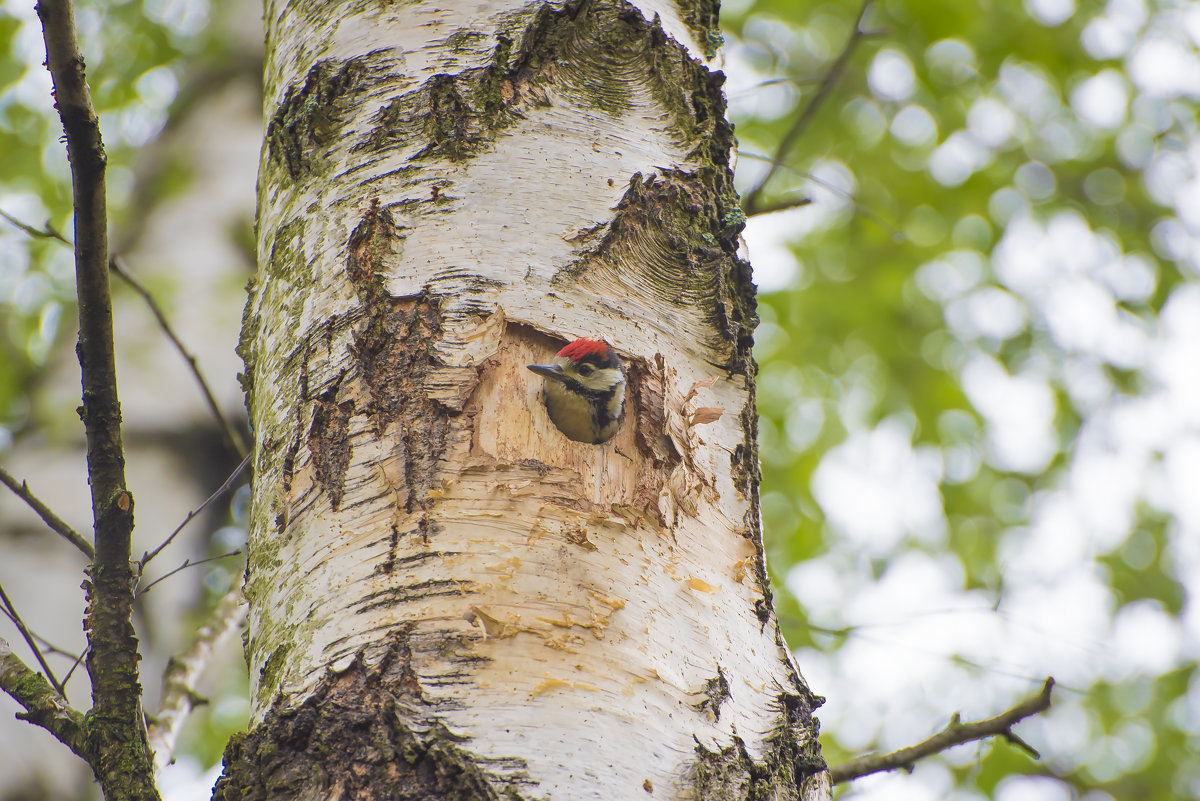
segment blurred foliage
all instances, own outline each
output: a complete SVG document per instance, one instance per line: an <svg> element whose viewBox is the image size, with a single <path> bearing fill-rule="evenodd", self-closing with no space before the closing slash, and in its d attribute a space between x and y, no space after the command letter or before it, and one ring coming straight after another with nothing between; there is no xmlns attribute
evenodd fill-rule
<svg viewBox="0 0 1200 801"><path fill-rule="evenodd" d="M1039 775L1038 798L1183 798L1200 794L1196 603L1186 577L1197 575L1196 516L1178 482L1196 487L1197 414L1168 411L1195 399L1194 370L1175 350L1200 343L1159 318L1172 299L1181 317L1195 314L1196 137L1195 90L1179 77L1199 68L1196 4L1111 0L1107 3L888 0L862 4L741 0L724 4L730 103L740 147L739 187L752 205L808 198L810 204L752 219L746 235L763 291L758 342L764 520L780 615L805 672L832 701L823 716L826 755L834 763L863 750L897 747L925 736L979 695L981 716L999 711L1050 672L1071 685L1056 695L1060 714L1024 727L1045 758L1039 763L1002 744L990 744L910 778L840 789L848 797L1034 797L1014 774ZM930 594L947 607L937 613L967 612L983 621L917 631L919 609ZM824 101L818 88L853 39L855 46ZM889 641L872 673L863 654L874 638ZM1065 587L1061 607L1036 608L1057 583ZM913 649L932 657L915 675L904 673ZM789 152L778 149L802 116L810 117ZM1074 658L1060 654L1064 632L1081 646ZM912 576L935 576L941 593L933 594ZM780 164L758 198L753 195L773 161ZM889 716L870 727L860 719L870 709ZM972 628L988 632L989 643L973 642ZM1140 643L1145 654L1113 653Z"/></svg>
<svg viewBox="0 0 1200 801"><path fill-rule="evenodd" d="M76 321L72 252L58 237L72 238L70 173L59 120L54 107L41 30L31 2L0 0L0 355L0 357L0 458L29 438L35 451L48 441L70 448L81 433L77 417L46 411L51 394L42 385L52 379L56 363L71 359ZM193 190L191 152L165 137L197 104L242 76L261 72L261 32L244 27L245 7L236 0L76 0L76 21L108 158L108 202L111 249L119 256L136 241L146 218L165 201ZM244 666L235 665L211 680L212 702L190 719L184 734L181 752L212 764L217 762L231 732L246 725L248 688ZM164 641L187 641L243 569L234 557L205 564L182 575L201 583L196 609ZM208 463L201 449L186 441L194 421L181 416L179 438L170 444L186 450L198 484L209 490ZM199 555L215 557L245 544L235 507L233 525L219 529ZM161 670L164 657L153 650L162 645L147 616L138 619L147 672ZM160 273L142 277L143 282L164 306L178 308L176 282ZM125 356L147 352L156 343L136 339L119 343ZM229 303L241 307L244 275L228 287ZM118 279L112 285L120 315L122 295L133 291ZM0 790L0 797L22 790L16 779ZM151 529L156 522L142 518L138 521ZM237 241L246 242L245 231L236 231ZM64 373L79 375L70 364Z"/></svg>
<svg viewBox="0 0 1200 801"><path fill-rule="evenodd" d="M215 73L230 66L229 35L224 26L233 0L153 0L102 2L85 0L75 4L79 36L85 47L89 81L108 156L108 209L116 248L158 199L188 187L181 161L148 158L147 147ZM0 4L0 210L30 227L71 237L71 189L60 121L53 109L41 31L30 3L7 0ZM54 343L74 328L74 274L70 251L55 239L31 237L6 220L0 219L0 446L36 423L31 399ZM39 427L60 422L38 417Z"/></svg>

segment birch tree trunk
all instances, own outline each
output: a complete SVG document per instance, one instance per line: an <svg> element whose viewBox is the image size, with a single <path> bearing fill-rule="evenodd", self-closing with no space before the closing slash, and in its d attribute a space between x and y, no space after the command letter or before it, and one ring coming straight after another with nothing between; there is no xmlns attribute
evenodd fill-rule
<svg viewBox="0 0 1200 801"><path fill-rule="evenodd" d="M259 175L259 269L246 311L242 342L256 450L249 570L252 729L231 742L215 798L594 799L821 799L829 794L811 710L819 704L792 662L774 616L759 529L752 346L755 302L748 264L736 255L742 218L730 176L732 136L712 58L719 43L714 2L692 1L362 3L267 0L266 142ZM630 372L625 423L604 446L570 442L549 422L530 363L546 362L564 342L584 334L608 339Z"/></svg>

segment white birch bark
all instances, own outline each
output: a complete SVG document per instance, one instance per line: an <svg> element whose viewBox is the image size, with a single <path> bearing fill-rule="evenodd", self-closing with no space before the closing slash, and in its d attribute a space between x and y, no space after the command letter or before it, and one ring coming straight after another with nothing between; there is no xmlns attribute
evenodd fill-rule
<svg viewBox="0 0 1200 801"><path fill-rule="evenodd" d="M827 797L807 691L781 639L769 598L758 525L748 272L732 253L740 223L726 163L731 140L705 59L714 35L687 4L375 3L268 2L267 139L260 175L259 264L242 335L257 456L248 577L253 723L264 738L286 710L382 684L410 767L444 744L478 796L567 799L689 798ZM631 377L625 421L615 440L599 447L569 441L552 426L540 401L540 378L525 369L580 335L603 336L623 355ZM252 765L262 752L239 744L230 754ZM241 780L227 768L228 798Z"/></svg>

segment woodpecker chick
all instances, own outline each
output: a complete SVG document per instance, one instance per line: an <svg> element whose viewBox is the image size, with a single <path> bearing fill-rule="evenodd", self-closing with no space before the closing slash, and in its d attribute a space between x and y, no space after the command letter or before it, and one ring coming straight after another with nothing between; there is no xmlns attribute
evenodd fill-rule
<svg viewBox="0 0 1200 801"><path fill-rule="evenodd" d="M612 348L605 342L581 337L558 351L552 364L528 364L528 369L544 377L543 399L550 418L564 435L575 441L596 444L610 440L617 431L623 415L626 379L623 366Z"/></svg>

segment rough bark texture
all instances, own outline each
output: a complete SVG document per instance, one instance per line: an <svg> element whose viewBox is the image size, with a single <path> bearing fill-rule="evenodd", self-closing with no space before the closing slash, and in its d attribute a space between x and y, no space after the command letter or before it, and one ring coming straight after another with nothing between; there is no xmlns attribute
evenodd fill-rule
<svg viewBox="0 0 1200 801"><path fill-rule="evenodd" d="M268 2L267 138L260 179L260 271L247 306L242 345L257 452L248 582L254 729L230 744L218 798L810 799L828 795L812 712L818 703L793 666L774 619L758 524L752 337L756 316L749 266L737 256L740 213L728 161L733 141L711 57L718 41L712 3L605 2L371 5ZM588 334L607 337L625 361L630 379L625 422L613 441L598 447L569 441L548 421L530 363L544 363L567 339Z"/></svg>

